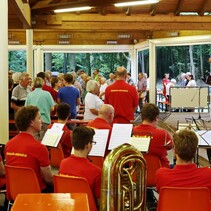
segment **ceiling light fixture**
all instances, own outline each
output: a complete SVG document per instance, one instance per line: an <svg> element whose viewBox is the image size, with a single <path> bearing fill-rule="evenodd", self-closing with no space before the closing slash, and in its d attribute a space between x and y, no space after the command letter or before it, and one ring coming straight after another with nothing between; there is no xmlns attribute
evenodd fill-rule
<svg viewBox="0 0 211 211"><path fill-rule="evenodd" d="M88 10L92 8L88 6L85 7L70 8L60 9L54 10L55 13L72 12L85 10Z"/></svg>
<svg viewBox="0 0 211 211"><path fill-rule="evenodd" d="M143 5L150 4L154 4L159 2L159 0L142 0L144 1L139 1L125 2L113 4L117 7L119 7L132 6Z"/></svg>

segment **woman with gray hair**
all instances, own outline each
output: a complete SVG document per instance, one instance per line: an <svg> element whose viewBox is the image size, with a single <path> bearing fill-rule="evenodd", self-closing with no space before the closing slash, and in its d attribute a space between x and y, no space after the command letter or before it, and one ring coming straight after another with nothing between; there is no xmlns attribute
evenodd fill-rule
<svg viewBox="0 0 211 211"><path fill-rule="evenodd" d="M93 80L89 80L87 83L86 88L87 93L85 97L85 106L84 119L86 119L91 120L96 118L97 117L100 106L103 104L103 101L98 97L99 93L99 85L97 81Z"/></svg>

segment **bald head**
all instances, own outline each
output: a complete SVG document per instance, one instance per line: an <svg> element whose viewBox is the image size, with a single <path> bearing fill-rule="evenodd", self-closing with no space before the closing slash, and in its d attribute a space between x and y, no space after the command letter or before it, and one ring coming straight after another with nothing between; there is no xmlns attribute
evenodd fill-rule
<svg viewBox="0 0 211 211"><path fill-rule="evenodd" d="M109 124L112 123L114 115L114 107L112 105L108 104L103 104L100 108L98 113L98 117L102 118L103 119L109 123Z"/></svg>
<svg viewBox="0 0 211 211"><path fill-rule="evenodd" d="M126 79L127 73L127 71L125 67L121 66L119 66L118 68L117 66L116 73L117 80L120 79Z"/></svg>

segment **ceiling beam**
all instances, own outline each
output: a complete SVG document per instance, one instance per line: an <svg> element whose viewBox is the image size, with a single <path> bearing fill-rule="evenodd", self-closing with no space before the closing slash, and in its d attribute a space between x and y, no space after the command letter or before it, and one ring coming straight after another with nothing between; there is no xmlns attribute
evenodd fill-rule
<svg viewBox="0 0 211 211"><path fill-rule="evenodd" d="M24 28L26 29L30 29L31 27L31 12L30 7L28 3L23 3L23 1L21 0L9 0L8 3L12 5L17 16L20 20L22 23Z"/></svg>
<svg viewBox="0 0 211 211"><path fill-rule="evenodd" d="M128 32L133 30L135 31L142 30L153 30L151 31L158 30L210 30L211 28L211 23L209 22L205 23L189 22L183 22L182 24L177 22L159 22L161 23L153 22L143 22L141 23L136 21L134 22L121 22L123 21L115 22L63 22L61 25L57 24L46 24L46 22L42 21L41 22L37 22L37 24L32 28L37 29L52 29L57 30L59 29L77 31L94 31L92 32L101 31L124 31Z"/></svg>
<svg viewBox="0 0 211 211"><path fill-rule="evenodd" d="M179 16L182 9L183 3L184 5L184 0L179 0L177 6L177 7L174 13L176 16Z"/></svg>
<svg viewBox="0 0 211 211"><path fill-rule="evenodd" d="M61 14L57 13L59 14L49 15L43 15L35 16L33 20L38 21L40 21L51 22L51 23L60 21L61 23L66 22L118 22L128 22L126 23L135 22L139 22L139 24L142 24L142 22L155 22L159 24L159 23L172 22L183 23L187 22L188 23L210 23L210 16L176 16L172 13L167 15L163 14L161 15L152 16L148 14L134 14L130 16L126 16L125 14L111 14L104 16L102 16L98 14L85 14L77 15L73 13L69 14Z"/></svg>
<svg viewBox="0 0 211 211"><path fill-rule="evenodd" d="M198 13L200 16L203 16L206 9L206 7L209 1L210 2L209 0L208 0L204 0L204 2L201 7L201 8Z"/></svg>
<svg viewBox="0 0 211 211"><path fill-rule="evenodd" d="M46 2L42 1L37 2L31 9L33 14L38 14L43 12L43 8L46 11L52 11L56 9L70 8L75 7L79 7L88 6L98 8L102 8L104 7L113 5L119 1L115 0L90 0L82 1L64 2L53 1L49 0L53 3L50 3L46 4ZM121 0L121 2L126 2L133 1L135 0Z"/></svg>

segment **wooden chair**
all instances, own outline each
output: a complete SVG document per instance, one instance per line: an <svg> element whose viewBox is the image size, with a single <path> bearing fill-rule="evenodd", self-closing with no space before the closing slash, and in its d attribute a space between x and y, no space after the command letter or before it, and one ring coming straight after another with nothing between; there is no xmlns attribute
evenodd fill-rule
<svg viewBox="0 0 211 211"><path fill-rule="evenodd" d="M57 193L87 193L89 204L90 211L97 211L96 203L91 189L86 179L81 177L70 176L58 175L54 175L53 179L54 181L54 192Z"/></svg>
<svg viewBox="0 0 211 211"><path fill-rule="evenodd" d="M50 148L50 162L52 167L59 168L61 162L64 158L64 155L63 150L61 144L60 145L59 143L57 148L53 148L55 147Z"/></svg>
<svg viewBox="0 0 211 211"><path fill-rule="evenodd" d="M208 188L204 187L183 188L177 187L164 187L160 189L157 211L189 211L187 210L194 211L211 211L210 200L210 194Z"/></svg>
<svg viewBox="0 0 211 211"><path fill-rule="evenodd" d="M8 210L9 210L12 203L15 199L18 194L23 193L41 193L41 191L39 183L36 175L33 169L29 168L22 167L18 167L6 165L5 164L6 183L6 196L9 202L7 211Z"/></svg>

